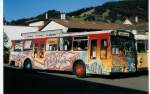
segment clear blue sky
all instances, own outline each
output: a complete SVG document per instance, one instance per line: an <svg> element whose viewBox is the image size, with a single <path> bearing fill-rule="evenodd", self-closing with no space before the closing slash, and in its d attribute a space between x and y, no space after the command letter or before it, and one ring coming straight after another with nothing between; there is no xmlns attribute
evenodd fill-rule
<svg viewBox="0 0 150 94"><path fill-rule="evenodd" d="M22 18L26 18L36 16L41 13L45 12L51 9L53 9L63 12L70 12L81 8L95 6L100 5L106 2L111 1L119 1L117 0L5 0L3 1L4 3L4 17L9 21L18 19Z"/></svg>

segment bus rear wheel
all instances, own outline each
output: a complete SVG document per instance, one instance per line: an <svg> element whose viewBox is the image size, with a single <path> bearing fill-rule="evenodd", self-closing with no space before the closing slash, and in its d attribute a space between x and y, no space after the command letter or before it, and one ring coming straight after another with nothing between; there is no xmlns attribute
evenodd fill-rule
<svg viewBox="0 0 150 94"><path fill-rule="evenodd" d="M32 68L32 64L30 59L26 59L24 63L23 69L27 70L31 70Z"/></svg>
<svg viewBox="0 0 150 94"><path fill-rule="evenodd" d="M73 70L75 75L80 78L84 78L86 75L86 68L84 64L85 63L80 62L76 62L78 63L75 63Z"/></svg>
<svg viewBox="0 0 150 94"><path fill-rule="evenodd" d="M15 67L15 61L11 61L10 63L10 67L11 66Z"/></svg>

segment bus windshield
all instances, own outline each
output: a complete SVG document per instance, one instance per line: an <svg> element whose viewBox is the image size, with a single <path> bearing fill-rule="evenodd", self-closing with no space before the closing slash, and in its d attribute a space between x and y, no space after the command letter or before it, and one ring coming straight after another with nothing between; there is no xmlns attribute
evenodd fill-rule
<svg viewBox="0 0 150 94"><path fill-rule="evenodd" d="M135 44L135 40L133 38L118 36L111 36L111 42L112 50L112 54L121 54L126 55L126 53L127 51L134 52L136 51Z"/></svg>

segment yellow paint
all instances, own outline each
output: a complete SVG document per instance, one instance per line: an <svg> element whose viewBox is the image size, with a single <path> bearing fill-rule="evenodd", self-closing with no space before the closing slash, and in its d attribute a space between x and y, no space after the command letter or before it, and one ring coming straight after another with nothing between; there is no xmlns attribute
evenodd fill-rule
<svg viewBox="0 0 150 94"><path fill-rule="evenodd" d="M137 58L138 62L137 60L138 64L137 62L137 68L140 69L148 69L148 53L137 53Z"/></svg>
<svg viewBox="0 0 150 94"><path fill-rule="evenodd" d="M58 44L58 38L49 38L51 39L47 39L47 43L50 44Z"/></svg>

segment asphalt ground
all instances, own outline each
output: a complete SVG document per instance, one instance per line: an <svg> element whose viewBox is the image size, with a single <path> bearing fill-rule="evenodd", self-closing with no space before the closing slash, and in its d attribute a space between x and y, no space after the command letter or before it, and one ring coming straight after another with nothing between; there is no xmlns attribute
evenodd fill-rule
<svg viewBox="0 0 150 94"><path fill-rule="evenodd" d="M110 76L112 77L106 76L108 77L105 76L91 75L86 78L78 78L74 75L70 73L66 72L48 71L33 70L31 71L22 70L9 67L4 67L4 94L148 94L148 82L148 75L146 74L142 74L131 76L124 76L126 77L120 76ZM139 88L145 88L143 89L137 89Z"/></svg>

